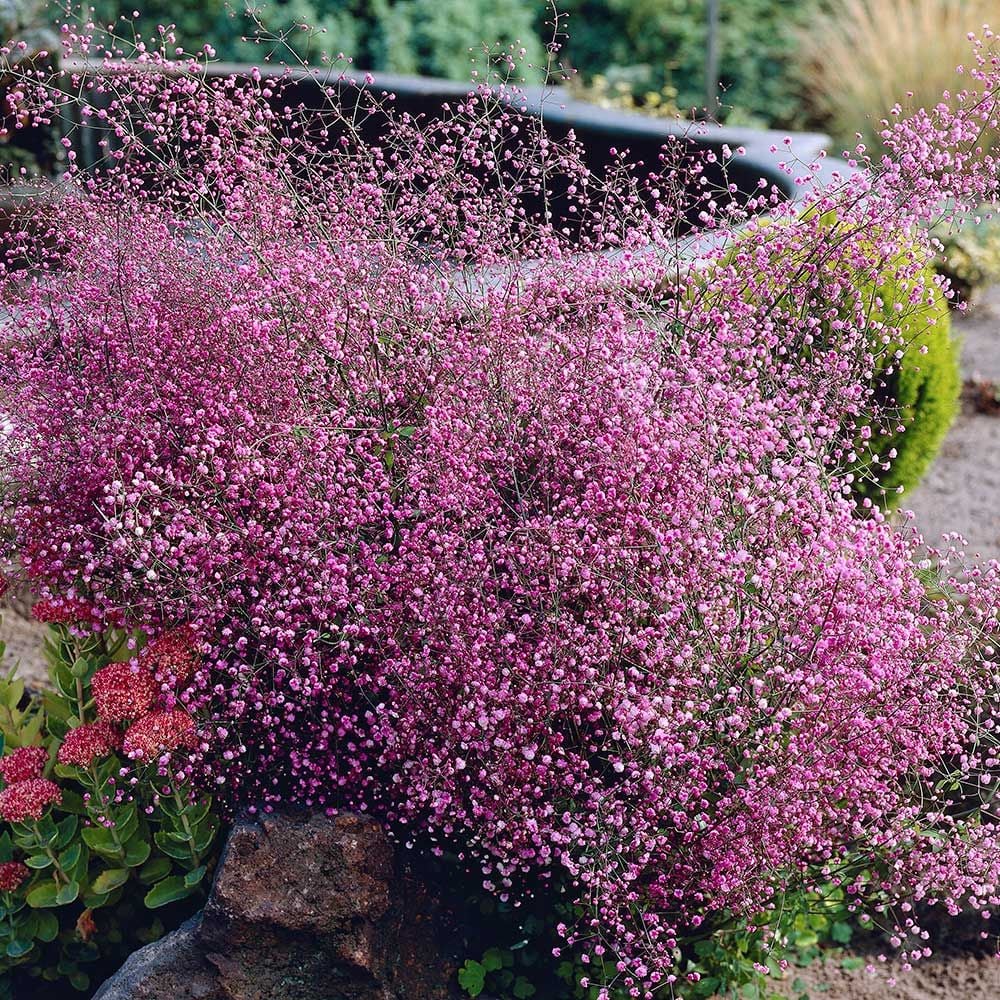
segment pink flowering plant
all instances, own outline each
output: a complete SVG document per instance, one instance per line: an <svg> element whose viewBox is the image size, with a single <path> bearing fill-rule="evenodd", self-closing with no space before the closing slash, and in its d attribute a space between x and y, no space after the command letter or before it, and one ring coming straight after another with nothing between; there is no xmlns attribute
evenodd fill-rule
<svg viewBox="0 0 1000 1000"><path fill-rule="evenodd" d="M998 567L965 565L956 542L928 549L905 519L889 518L857 483L881 478L916 418L892 389L900 361L919 359L951 290L926 268L933 255L925 224L993 199L997 162L978 142L997 116L1000 69L991 33L973 41L957 108L893 114L882 131L886 155L838 176L779 147L774 154L803 195L794 207L765 182L742 196L729 177L743 150L697 151L682 137L666 141L659 162L635 165L620 151L598 172L572 134L557 139L527 113L517 88L491 80L426 120L397 109L369 77L271 68L228 77L163 37L104 49L85 29L65 26L62 74L21 73L22 120L64 127L68 169L59 192L34 205L7 247L1 396L8 551L57 615L164 635L182 622L204 641L195 658L182 638L162 639L163 668L184 685L150 684L141 664L59 658L60 741L80 724L103 726L71 739L64 763L112 825L92 824L90 851L110 872L97 895L143 878L146 836L184 870L156 885L197 884L207 844L185 828L200 807L170 783L214 788L230 807L356 809L375 814L405 843L458 859L504 907L550 891L560 900L550 950L571 996L704 996L782 967L792 938L823 912L872 917L911 964L931 952L923 912L1000 906L996 712ZM164 785L141 816L116 775L125 762L151 767ZM470 993L507 968L493 958L464 974ZM80 765L127 726L110 764ZM86 891L73 866L46 893ZM57 813L38 787L20 808ZM96 170L77 166L85 145L100 152ZM169 748L172 764L162 775L147 761ZM742 955L738 974L717 953Z"/></svg>
<svg viewBox="0 0 1000 1000"><path fill-rule="evenodd" d="M10 677L0 684L0 702L16 711L0 719L0 819L0 996L18 996L33 976L88 990L93 968L106 974L132 949L162 933L165 923L147 912L200 898L214 859L218 822L210 796L192 790L186 760L200 742L190 714L171 707L177 686L187 683L200 655L194 634L186 626L145 642L142 635L116 628L102 628L84 606L38 601L34 613L51 626L47 647L52 687L40 695L25 695L23 682ZM173 906L168 921L187 910Z"/></svg>

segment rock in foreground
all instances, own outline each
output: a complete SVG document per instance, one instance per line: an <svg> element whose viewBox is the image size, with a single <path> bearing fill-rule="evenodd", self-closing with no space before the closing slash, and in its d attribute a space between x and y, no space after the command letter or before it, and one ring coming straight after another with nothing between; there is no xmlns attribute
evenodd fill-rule
<svg viewBox="0 0 1000 1000"><path fill-rule="evenodd" d="M278 816L237 824L231 835L206 909L169 936L133 954L120 971L101 988L95 1000L416 1000L444 1000L454 994L455 964L440 944L453 938L445 913L405 864L377 824L368 818L345 814L335 818Z"/></svg>

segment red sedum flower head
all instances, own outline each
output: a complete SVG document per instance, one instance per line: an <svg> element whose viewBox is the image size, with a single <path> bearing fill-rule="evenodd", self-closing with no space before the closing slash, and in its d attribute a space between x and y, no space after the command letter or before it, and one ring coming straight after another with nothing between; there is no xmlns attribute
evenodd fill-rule
<svg viewBox="0 0 1000 1000"><path fill-rule="evenodd" d="M29 869L22 862L11 861L0 864L0 891L7 892L15 891L30 875Z"/></svg>
<svg viewBox="0 0 1000 1000"><path fill-rule="evenodd" d="M48 753L43 747L35 746L29 746L14 750L11 754L0 758L0 774L7 785L13 785L17 783L36 778L40 778L49 759Z"/></svg>
<svg viewBox="0 0 1000 1000"><path fill-rule="evenodd" d="M122 722L138 718L148 712L156 702L159 692L155 678L149 670L127 662L115 662L107 665L95 674L91 686L99 715L107 722Z"/></svg>
<svg viewBox="0 0 1000 1000"><path fill-rule="evenodd" d="M29 819L34 820L41 819L47 807L61 801L61 791L54 782L43 778L32 778L7 787L0 794L0 817L10 823L19 823Z"/></svg>
<svg viewBox="0 0 1000 1000"><path fill-rule="evenodd" d="M123 751L131 758L142 761L151 761L163 754L183 747L190 748L195 745L197 736L193 719L185 712L176 710L151 713L138 721L126 732L123 742Z"/></svg>
<svg viewBox="0 0 1000 1000"><path fill-rule="evenodd" d="M73 598L42 598L35 602L32 608L32 616L39 622L50 624L75 625L86 623L93 623L95 619L93 609L84 602Z"/></svg>
<svg viewBox="0 0 1000 1000"><path fill-rule="evenodd" d="M101 721L78 727L69 731L58 750L57 759L60 764L87 767L95 760L110 755L120 744L120 737L116 729L108 722Z"/></svg>
<svg viewBox="0 0 1000 1000"><path fill-rule="evenodd" d="M159 681L172 680L179 684L185 684L193 675L201 662L196 646L197 637L193 627L186 625L168 631L152 641L140 652L139 663L149 669Z"/></svg>

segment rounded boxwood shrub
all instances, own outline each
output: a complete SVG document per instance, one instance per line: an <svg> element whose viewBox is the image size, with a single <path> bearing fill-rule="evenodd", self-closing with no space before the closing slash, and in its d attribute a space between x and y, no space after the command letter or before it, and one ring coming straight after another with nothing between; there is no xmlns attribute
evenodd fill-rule
<svg viewBox="0 0 1000 1000"><path fill-rule="evenodd" d="M898 304L903 309L904 321L899 327L907 342L902 357L891 371L883 370L883 379L878 394L897 423L883 428L872 427L873 434L867 445L866 454L885 460L880 462L863 460L864 472L856 479L856 494L881 502L885 506L894 506L919 483L937 454L957 413L961 386L959 367L959 343L952 333L947 300L940 288L933 284L929 276L925 287L926 299L915 306L910 303L908 290L889 279L879 285L878 294L883 304L881 310L888 318Z"/></svg>
<svg viewBox="0 0 1000 1000"><path fill-rule="evenodd" d="M844 438L853 442L857 456L853 461L855 496L892 508L919 483L936 455L958 411L960 391L959 343L952 333L948 300L931 264L921 269L916 246L897 251L887 260L879 249L879 235L863 239L852 236L850 258L827 247L823 261L800 249L790 255L783 249L781 235L769 219L760 219L722 257L719 267L745 266L747 259L740 251L745 239L763 242L763 251L753 258L755 267L775 277L761 282L758 274L744 286L755 299L773 296L769 311L788 332L798 328L805 312L821 318L816 332L823 340L834 340L833 324L851 323L868 331L876 363L867 423L852 419L844 429ZM807 302L799 301L788 289L805 269L828 275L818 279ZM838 221L832 213L814 220L819 236L836 245ZM714 268L709 268L699 291L712 296ZM843 272L854 273L846 292ZM812 351L811 347L798 343L795 350ZM782 351L794 345L781 343Z"/></svg>

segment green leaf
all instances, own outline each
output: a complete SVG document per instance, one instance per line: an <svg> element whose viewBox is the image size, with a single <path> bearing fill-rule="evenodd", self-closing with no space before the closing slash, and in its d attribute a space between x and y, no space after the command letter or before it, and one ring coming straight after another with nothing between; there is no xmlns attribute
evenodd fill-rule
<svg viewBox="0 0 1000 1000"><path fill-rule="evenodd" d="M204 853L212 842L217 832L218 826L216 818L212 817L209 823L198 831L195 835L194 840L194 844L198 853Z"/></svg>
<svg viewBox="0 0 1000 1000"><path fill-rule="evenodd" d="M865 959L855 956L843 958L840 964L842 968L847 971L856 971L864 967L865 963Z"/></svg>
<svg viewBox="0 0 1000 1000"><path fill-rule="evenodd" d="M179 844L161 831L154 835L154 841L161 852L172 858L179 860L189 860L191 856L191 852L187 846Z"/></svg>
<svg viewBox="0 0 1000 1000"><path fill-rule="evenodd" d="M59 933L59 921L55 914L47 911L42 911L35 914L36 922L35 936L43 942L47 943L53 941Z"/></svg>
<svg viewBox="0 0 1000 1000"><path fill-rule="evenodd" d="M129 867L137 867L143 865L149 858L151 851L151 846L149 842L140 836L136 835L125 845L125 864Z"/></svg>
<svg viewBox="0 0 1000 1000"><path fill-rule="evenodd" d="M70 974L69 981L73 988L81 992L88 990L90 985L90 978L85 972L78 970Z"/></svg>
<svg viewBox="0 0 1000 1000"><path fill-rule="evenodd" d="M85 907L92 910L101 908L106 905L112 893L96 893L89 891L83 895L82 901Z"/></svg>
<svg viewBox="0 0 1000 1000"><path fill-rule="evenodd" d="M850 925L839 920L832 925L830 933L831 938L837 943L845 945L849 943L853 935L853 930Z"/></svg>
<svg viewBox="0 0 1000 1000"><path fill-rule="evenodd" d="M183 878L185 886L192 888L196 887L202 880L207 870L207 866L203 865L185 874Z"/></svg>
<svg viewBox="0 0 1000 1000"><path fill-rule="evenodd" d="M486 971L481 963L471 960L467 960L458 973L459 984L471 998L478 997L484 990Z"/></svg>
<svg viewBox="0 0 1000 1000"><path fill-rule="evenodd" d="M26 858L24 863L30 868L36 870L41 870L49 867L52 863L51 858L45 854L37 854Z"/></svg>
<svg viewBox="0 0 1000 1000"><path fill-rule="evenodd" d="M73 868L78 862L84 847L83 841L77 841L70 846L60 854L59 859L61 867L65 870Z"/></svg>
<svg viewBox="0 0 1000 1000"><path fill-rule="evenodd" d="M58 834L54 847L58 850L65 848L71 842L77 831L79 822L78 817L72 814L67 816L57 825Z"/></svg>
<svg viewBox="0 0 1000 1000"><path fill-rule="evenodd" d="M139 871L139 880L145 884L151 884L158 881L170 873L172 865L169 859L162 857L157 857L145 864Z"/></svg>
<svg viewBox="0 0 1000 1000"><path fill-rule="evenodd" d="M58 663L52 672L52 675L59 693L66 699L70 701L75 701L76 695L75 679L72 674L70 667L63 663Z"/></svg>
<svg viewBox="0 0 1000 1000"><path fill-rule="evenodd" d="M193 827L201 823L206 817L211 809L212 801L211 796L207 796L202 800L192 805L188 814L189 823Z"/></svg>
<svg viewBox="0 0 1000 1000"><path fill-rule="evenodd" d="M115 844L111 832L106 828L97 826L83 828L81 835L85 843L93 850L99 853L119 856L119 851Z"/></svg>
<svg viewBox="0 0 1000 1000"><path fill-rule="evenodd" d="M184 898L190 895L193 890L184 884L184 879L178 876L171 876L160 881L147 893L144 899L146 907L152 909L160 907Z"/></svg>
<svg viewBox="0 0 1000 1000"><path fill-rule="evenodd" d="M158 804L158 809L166 816L174 819L179 816L179 811L176 804L172 798L165 797L161 797Z"/></svg>
<svg viewBox="0 0 1000 1000"><path fill-rule="evenodd" d="M68 789L63 790L62 799L58 807L61 811L78 815L85 815L87 810L83 802L82 796L78 793Z"/></svg>
<svg viewBox="0 0 1000 1000"><path fill-rule="evenodd" d="M82 657L78 657L70 668L72 676L76 679L82 679L86 677L90 667L89 661Z"/></svg>
<svg viewBox="0 0 1000 1000"><path fill-rule="evenodd" d="M87 881L87 877L90 860L90 850L86 845L78 841L75 846L79 846L80 850L77 860L70 864L64 864L64 870L69 877L83 884ZM76 853L73 846L66 851L67 856L72 860L72 855Z"/></svg>
<svg viewBox="0 0 1000 1000"><path fill-rule="evenodd" d="M503 957L499 948L489 948L483 955L481 963L486 972L497 971L503 967Z"/></svg>
<svg viewBox="0 0 1000 1000"><path fill-rule="evenodd" d="M16 709L20 702L24 694L25 686L23 679L18 678L11 681L4 692L4 704L10 709Z"/></svg>
<svg viewBox="0 0 1000 1000"><path fill-rule="evenodd" d="M58 829L50 814L47 814L36 824L41 838L41 843L46 846L53 846L58 837Z"/></svg>
<svg viewBox="0 0 1000 1000"><path fill-rule="evenodd" d="M522 976L518 976L514 983L512 993L519 1000L525 1000L535 994L536 988L532 983Z"/></svg>
<svg viewBox="0 0 1000 1000"><path fill-rule="evenodd" d="M29 906L35 908L53 907L60 905L57 898L59 887L54 880L48 880L33 888L27 893L26 900Z"/></svg>
<svg viewBox="0 0 1000 1000"><path fill-rule="evenodd" d="M91 887L92 891L97 894L109 893L127 882L130 872L128 868L115 868L102 871L93 881Z"/></svg>
<svg viewBox="0 0 1000 1000"><path fill-rule="evenodd" d="M130 803L123 812L118 815L115 826L120 840L123 844L132 838L138 828L138 817L135 803Z"/></svg>
<svg viewBox="0 0 1000 1000"><path fill-rule="evenodd" d="M111 756L105 759L99 764L96 771L98 782L103 785L116 775L116 772L120 770L120 764L116 757ZM135 803L130 803L125 809L135 810ZM125 816L125 810L123 809L120 815Z"/></svg>
<svg viewBox="0 0 1000 1000"><path fill-rule="evenodd" d="M818 944L818 937L813 931L804 931L796 934L793 942L795 947L799 949L806 949L814 947Z"/></svg>
<svg viewBox="0 0 1000 1000"><path fill-rule="evenodd" d="M56 901L57 905L67 905L75 901L79 895L80 889L79 883L75 881L71 881L59 889L56 895Z"/></svg>
<svg viewBox="0 0 1000 1000"><path fill-rule="evenodd" d="M18 737L19 741L22 746L35 745L41 733L42 727L45 717L41 711L34 709L31 715L26 721L22 720L19 730Z"/></svg>
<svg viewBox="0 0 1000 1000"><path fill-rule="evenodd" d="M32 950L34 943L29 940L16 939L9 942L6 947L6 953L8 957L16 959L22 957Z"/></svg>

